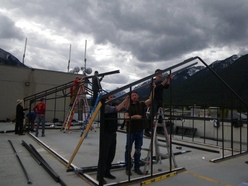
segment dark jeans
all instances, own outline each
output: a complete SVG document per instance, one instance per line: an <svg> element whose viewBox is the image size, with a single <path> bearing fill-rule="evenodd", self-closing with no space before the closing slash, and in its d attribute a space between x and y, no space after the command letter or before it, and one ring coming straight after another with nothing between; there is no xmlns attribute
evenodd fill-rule
<svg viewBox="0 0 248 186"><path fill-rule="evenodd" d="M91 106L94 107L98 94L99 91L93 91L93 95L91 103Z"/></svg>
<svg viewBox="0 0 248 186"><path fill-rule="evenodd" d="M23 119L16 119L15 132L15 134L22 134L23 132Z"/></svg>
<svg viewBox="0 0 248 186"><path fill-rule="evenodd" d="M127 170L131 169L132 165L131 160L131 152L133 143L135 142L135 146L134 161L134 168L137 169L140 167L140 162L141 152L141 148L143 144L143 129L142 131L136 132L127 133L126 142L125 160L125 162L126 170Z"/></svg>
<svg viewBox="0 0 248 186"><path fill-rule="evenodd" d="M163 107L163 101L161 100L157 100L155 98L151 106L150 113L148 116L149 128L146 129L145 132L148 132L152 130L152 128L155 115L156 117L156 113L157 113L159 108L162 107ZM161 118L162 117L159 117L159 121L157 122L162 123Z"/></svg>
<svg viewBox="0 0 248 186"><path fill-rule="evenodd" d="M102 154L103 158L103 174L105 173L109 173L111 168L112 163L114 159L116 150L116 132L111 132L113 133L107 132L105 132L104 135L104 153ZM98 168L97 174L98 176L100 171ZM100 162L98 160L98 167Z"/></svg>

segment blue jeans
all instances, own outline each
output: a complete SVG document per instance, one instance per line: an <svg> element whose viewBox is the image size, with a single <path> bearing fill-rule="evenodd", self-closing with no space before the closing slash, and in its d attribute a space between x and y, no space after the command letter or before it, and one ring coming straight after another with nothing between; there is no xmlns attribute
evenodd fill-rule
<svg viewBox="0 0 248 186"><path fill-rule="evenodd" d="M125 160L125 162L126 170L130 170L132 168L131 157L131 152L133 143L135 142L135 146L134 161L134 167L135 169L139 169L140 165L141 149L141 148L143 144L143 129L142 131L136 132L127 133L126 142Z"/></svg>
<svg viewBox="0 0 248 186"><path fill-rule="evenodd" d="M40 134L38 132L40 123L42 123L42 134L46 133L45 132L45 116L40 114L37 114L38 122L36 128L36 135Z"/></svg>

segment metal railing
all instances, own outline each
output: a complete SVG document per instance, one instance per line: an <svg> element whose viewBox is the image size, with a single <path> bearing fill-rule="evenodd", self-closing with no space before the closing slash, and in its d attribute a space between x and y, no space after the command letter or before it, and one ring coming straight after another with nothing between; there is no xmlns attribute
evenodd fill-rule
<svg viewBox="0 0 248 186"><path fill-rule="evenodd" d="M217 117L208 117L186 116L180 117L181 121L185 121L185 119L192 119L192 124L193 132L196 125L196 120L203 120L203 143L205 143L208 138L206 135L206 125L207 127L206 121L210 122L210 121L214 122L210 125L212 125L216 131L217 131L215 135L216 139L216 146L218 146L220 140L221 152L222 156L211 161L216 161L227 158L235 156L238 154L246 153L248 148L247 144L248 138L248 129L245 130L245 140L243 141L241 137L242 135L242 131L240 127L240 141L237 142L240 148L238 150L234 148L234 140L233 138L234 134L232 124L231 125L230 136L231 134L230 140L228 143L230 146L231 154L227 156L223 153L226 148L227 150L225 136L224 132L225 128L224 127L224 123L228 120L222 117L223 118ZM99 140L100 146L99 152L100 162L100 169L102 169L101 162L103 161L100 155L104 153L103 144L104 140L103 136L104 126L104 117L105 109L104 111L105 100L108 96L113 95L117 93L125 90L129 90L127 93L121 96L122 97L128 94L135 89L132 87L134 87L149 80L153 83L153 78L156 74L153 74L139 80L117 89L106 94L101 97L101 101L103 106L101 108L101 116L100 120L101 124L100 131L100 142ZM199 57L190 58L180 63L169 68L165 69L161 71L163 73L169 71L170 73L174 73L171 71L182 66L191 63L195 60L198 60L208 68L221 83L225 87L230 91L232 95L234 95L236 99L238 99L243 108L248 112L248 107L246 103L240 97L218 74ZM172 117L178 117L174 115L172 110L173 106L173 94L172 89L173 83L171 83L170 91L170 95L168 109L169 107L169 112L167 116L172 123ZM191 142L195 142L196 136L194 132L191 137ZM140 89L149 86L151 84L146 84L138 88ZM229 121L233 122L233 113ZM170 163L169 171L173 170ZM182 139L185 139L185 136L182 132ZM222 109L224 109L224 102L221 106ZM103 170L101 170L100 177L102 176ZM128 182L133 182L129 177ZM248 124L247 118L246 121L242 122ZM150 176L153 177L153 173L151 172ZM180 126L183 128L184 123ZM234 106L232 103L231 105L233 108ZM219 131L221 126L221 132ZM243 144L245 144L245 150ZM100 185L102 184L100 180ZM233 112L233 109L230 110ZM160 174L166 174L165 173ZM137 179L134 180L137 181Z"/></svg>

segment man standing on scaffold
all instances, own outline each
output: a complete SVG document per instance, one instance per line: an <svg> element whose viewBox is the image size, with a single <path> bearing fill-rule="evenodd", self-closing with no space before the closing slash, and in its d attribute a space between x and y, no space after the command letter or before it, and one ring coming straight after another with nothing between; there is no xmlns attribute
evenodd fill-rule
<svg viewBox="0 0 248 186"><path fill-rule="evenodd" d="M163 109L163 99L164 89L168 89L169 88L172 77L172 74L169 74L168 77L163 80L162 79L162 70L158 69L156 70L155 71L155 79L154 79L156 87L155 85L155 88L153 97L153 103L150 108L150 114L148 118L148 119L150 122L152 117L152 121L150 124L149 129L148 127L145 131L145 135L150 137L151 135L151 134L153 119L156 114L156 113L161 106Z"/></svg>
<svg viewBox="0 0 248 186"><path fill-rule="evenodd" d="M92 87L93 95L91 103L91 106L94 107L99 91L103 90L102 89L100 82L101 82L104 76L103 75L100 79L98 76L98 71L96 71L95 70L94 75L92 79Z"/></svg>

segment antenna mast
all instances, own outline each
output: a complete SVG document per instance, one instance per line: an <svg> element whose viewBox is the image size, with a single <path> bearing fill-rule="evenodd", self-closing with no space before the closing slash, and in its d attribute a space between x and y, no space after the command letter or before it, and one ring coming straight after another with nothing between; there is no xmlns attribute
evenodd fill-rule
<svg viewBox="0 0 248 186"><path fill-rule="evenodd" d="M23 63L24 65L24 60L26 51L27 39L26 37L25 42L24 50L23 59Z"/></svg>
<svg viewBox="0 0 248 186"><path fill-rule="evenodd" d="M68 73L69 71L70 65L71 53L71 43L70 45L69 54L68 67Z"/></svg>
<svg viewBox="0 0 248 186"><path fill-rule="evenodd" d="M87 40L85 40L85 60L84 58L85 65L84 68L86 72L86 52L87 44Z"/></svg>

